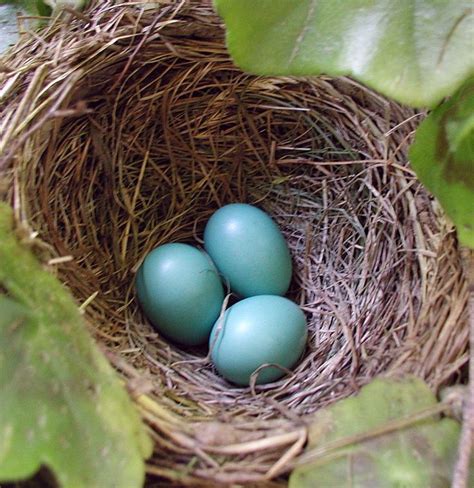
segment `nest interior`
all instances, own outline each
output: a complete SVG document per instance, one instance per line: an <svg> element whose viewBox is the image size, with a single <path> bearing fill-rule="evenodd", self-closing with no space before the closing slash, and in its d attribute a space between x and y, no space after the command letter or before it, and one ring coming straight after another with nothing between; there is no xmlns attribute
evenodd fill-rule
<svg viewBox="0 0 474 488"><path fill-rule="evenodd" d="M139 406L153 430L156 447L148 472L172 481L187 484L257 481L284 473L304 443L304 427L309 415L321 407L352 394L377 375L416 374L434 387L456 382L467 359L468 328L466 322L467 294L454 235L435 203L422 188L407 165L407 148L420 115L393 103L348 79L255 77L237 70L226 53L222 27L210 6L202 2L163 3L158 11L108 2L93 2L83 15L69 14L56 22L39 37L24 39L6 59L2 83L6 101L0 109L2 159L6 198L14 204L18 217L36 231L52 257L71 257L52 266L82 306L93 334L105 347L113 364L130 383L131 392L146 392L155 407ZM134 273L146 253L159 244L177 241L200 245L204 225L212 212L229 202L247 202L260 206L276 220L290 244L295 273L289 294L305 311L310 330L306 353L292 373L274 384L238 389L219 377L205 359L206 350L180 348L160 337L147 322L134 298Z"/></svg>

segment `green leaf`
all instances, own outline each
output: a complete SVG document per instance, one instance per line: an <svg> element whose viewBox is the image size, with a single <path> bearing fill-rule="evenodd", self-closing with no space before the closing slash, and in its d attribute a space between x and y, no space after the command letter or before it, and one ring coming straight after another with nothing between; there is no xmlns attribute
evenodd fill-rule
<svg viewBox="0 0 474 488"><path fill-rule="evenodd" d="M42 464L51 470L62 487L134 488L142 486L144 478L144 459L151 454L151 443L137 412L120 381L89 335L75 303L69 294L54 276L43 270L31 253L14 237L12 211L7 205L0 202L0 289L6 290L10 298L0 294L0 482L21 479L32 476Z"/></svg>
<svg viewBox="0 0 474 488"><path fill-rule="evenodd" d="M243 69L251 73L267 75L316 75L324 73L333 76L348 75L401 102L415 106L432 106L457 89L474 70L474 54L473 43L474 17L471 0L343 0L214 0L220 14L226 23L228 48L235 62Z"/></svg>
<svg viewBox="0 0 474 488"><path fill-rule="evenodd" d="M417 130L415 140L409 151L411 163L421 182L437 197L447 214L456 225L459 239L463 245L474 248L474 78L466 83L451 99L438 107L424 120Z"/></svg>
<svg viewBox="0 0 474 488"><path fill-rule="evenodd" d="M440 488L449 487L457 451L460 429L459 423L451 419L442 419L438 417L427 418L410 425L334 449L305 465L294 470L290 477L289 488L365 488L369 487L400 488ZM377 379L363 388L357 396L343 400L318 412L314 417L310 427L308 451L316 447L320 453L338 441L382 428L389 422L394 422L437 405L436 398L424 382L414 377L401 381Z"/></svg>

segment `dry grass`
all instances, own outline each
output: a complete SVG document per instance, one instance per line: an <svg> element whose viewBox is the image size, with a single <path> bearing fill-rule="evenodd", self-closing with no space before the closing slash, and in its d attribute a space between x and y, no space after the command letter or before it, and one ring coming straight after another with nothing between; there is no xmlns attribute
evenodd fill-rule
<svg viewBox="0 0 474 488"><path fill-rule="evenodd" d="M286 472L304 445L309 415L321 407L352 394L377 375L415 373L435 388L458 382L468 358L467 292L454 233L433 201L419 185L407 165L406 149L419 116L346 79L258 78L239 72L226 57L222 30L209 5L200 1L160 2L160 9L145 10L142 4L101 1L79 17L69 13L38 36L21 42L0 65L0 164L4 175L0 191L13 203L18 217L39 234L41 253L78 300L93 331L113 364L124 375L156 442L155 455L147 467L150 475L173 484L248 483L268 480ZM259 204L276 219L288 240L296 268L290 295L306 311L310 332L306 354L292 374L275 383L254 388L235 388L216 375L202 350L182 350L163 340L149 325L134 300L133 275L146 253L161 242L180 241L199 244L206 220L213 211L229 201Z"/></svg>

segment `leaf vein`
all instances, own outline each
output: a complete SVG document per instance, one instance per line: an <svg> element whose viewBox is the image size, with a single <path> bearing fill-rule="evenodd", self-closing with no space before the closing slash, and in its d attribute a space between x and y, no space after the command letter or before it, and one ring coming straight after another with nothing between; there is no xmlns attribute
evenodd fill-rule
<svg viewBox="0 0 474 488"><path fill-rule="evenodd" d="M294 47L291 53L288 61L288 65L290 66L299 53L300 49L305 37L316 8L317 0L312 0L309 6L307 16L302 29L300 33L296 39Z"/></svg>
<svg viewBox="0 0 474 488"><path fill-rule="evenodd" d="M439 53L437 64L438 68L442 62L447 49L447 47L453 36L456 31L463 20L474 13L474 8L466 9L456 20L452 26L446 37L445 41L443 42L442 47Z"/></svg>

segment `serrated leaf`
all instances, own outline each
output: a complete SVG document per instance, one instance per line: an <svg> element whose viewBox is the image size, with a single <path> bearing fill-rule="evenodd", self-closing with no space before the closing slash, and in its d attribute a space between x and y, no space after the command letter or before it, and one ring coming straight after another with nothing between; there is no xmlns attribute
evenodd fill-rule
<svg viewBox="0 0 474 488"><path fill-rule="evenodd" d="M151 454L151 444L137 412L115 373L100 352L90 336L73 300L56 278L44 270L29 251L19 244L12 231L12 211L7 205L0 202L0 287L7 291L11 298L0 297L0 482L26 478L35 473L42 464L51 470L62 487L132 488L141 486L144 479L144 459Z"/></svg>
<svg viewBox="0 0 474 488"><path fill-rule="evenodd" d="M317 75L322 73L335 76L348 75L401 102L415 106L432 106L457 89L474 70L474 54L473 43L474 19L472 2L468 0L446 0L442 1L422 0L347 0L343 1L325 0L215 0L216 7L226 23L228 48L236 64L248 72L266 75Z"/></svg>
<svg viewBox="0 0 474 488"><path fill-rule="evenodd" d="M460 425L452 419L442 419L438 416L419 421L410 426L347 445L331 451L309 464L296 468L290 476L289 488L366 488L373 487L396 488L446 488L450 486L460 432ZM411 378L400 381L377 379L363 388L357 396L343 400L318 412L314 417L310 427L308 451L316 447L323 449L337 441L381 428L389 422L393 422L437 405L436 398L425 383L418 379Z"/></svg>
<svg viewBox="0 0 474 488"><path fill-rule="evenodd" d="M417 130L415 140L410 149L409 153L410 161L420 181L437 197L447 214L452 220L456 226L460 242L464 245L474 248L474 79L471 79L449 100L438 107L424 120Z"/></svg>

